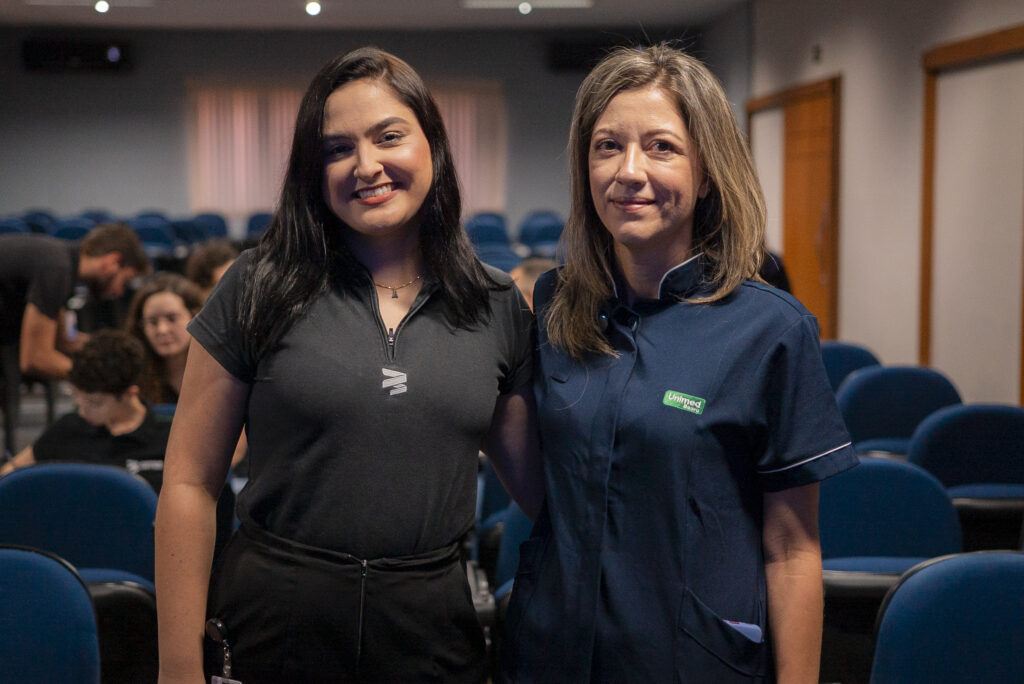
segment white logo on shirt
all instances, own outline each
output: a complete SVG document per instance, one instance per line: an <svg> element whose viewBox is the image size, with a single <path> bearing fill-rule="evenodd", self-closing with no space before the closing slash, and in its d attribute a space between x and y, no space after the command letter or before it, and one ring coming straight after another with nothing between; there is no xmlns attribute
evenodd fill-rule
<svg viewBox="0 0 1024 684"><path fill-rule="evenodd" d="M386 368L382 368L382 372L386 378L382 382L382 389L390 389L389 395L391 396L407 392L407 375L403 372L391 370Z"/></svg>

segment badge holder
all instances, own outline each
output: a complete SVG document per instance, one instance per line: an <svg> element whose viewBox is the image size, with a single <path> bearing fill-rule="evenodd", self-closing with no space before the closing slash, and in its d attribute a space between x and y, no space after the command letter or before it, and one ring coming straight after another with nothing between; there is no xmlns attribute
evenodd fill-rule
<svg viewBox="0 0 1024 684"><path fill-rule="evenodd" d="M222 672L221 676L211 676L210 684L242 684L240 681L232 678L231 650L227 638L226 626L217 618L210 618L206 624L206 635L215 643L221 646L223 654L222 667Z"/></svg>

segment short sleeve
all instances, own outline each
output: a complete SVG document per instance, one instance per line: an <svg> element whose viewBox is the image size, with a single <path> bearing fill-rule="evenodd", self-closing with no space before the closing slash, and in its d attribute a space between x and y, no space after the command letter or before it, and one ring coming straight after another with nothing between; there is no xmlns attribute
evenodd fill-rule
<svg viewBox="0 0 1024 684"><path fill-rule="evenodd" d="M763 359L758 374L762 381L766 428L766 446L757 464L757 470L765 490L776 491L816 482L855 466L858 461L841 417L821 360L816 319L810 314L803 316L782 334Z"/></svg>
<svg viewBox="0 0 1024 684"><path fill-rule="evenodd" d="M231 266L211 293L204 306L188 325L188 329L193 337L224 369L243 382L251 383L256 375L257 361L239 323L239 305L243 290L245 277L254 253L250 250L243 253Z"/></svg>
<svg viewBox="0 0 1024 684"><path fill-rule="evenodd" d="M505 323L498 328L505 331L509 351L506 366L499 384L499 393L506 394L515 391L532 379L534 350L536 337L536 328L533 314L521 293L513 284L507 291L503 292Z"/></svg>

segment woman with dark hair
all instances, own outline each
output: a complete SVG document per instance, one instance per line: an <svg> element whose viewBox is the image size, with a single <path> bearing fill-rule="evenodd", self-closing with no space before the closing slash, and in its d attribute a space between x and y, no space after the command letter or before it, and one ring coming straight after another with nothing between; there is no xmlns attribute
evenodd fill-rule
<svg viewBox="0 0 1024 684"><path fill-rule="evenodd" d="M764 205L753 165L721 86L702 63L666 45L612 52L587 76L577 95L570 136L571 212L564 233L565 267L542 276L535 289L540 354L535 379L547 498L529 541L523 544L507 621L506 678L518 682L767 682L817 682L822 622L821 560L817 532L817 482L857 463L821 364L816 320L793 298L758 281L756 273L764 255Z"/></svg>
<svg viewBox="0 0 1024 684"><path fill-rule="evenodd" d="M460 559L460 541L473 525L478 447L482 445L525 510L536 513L542 499L530 383L533 342L531 313L506 275L480 264L461 228L458 184L441 116L419 77L404 61L374 48L362 48L330 61L313 80L300 106L289 165L277 211L259 244L232 265L190 327L195 338L171 437L156 530L161 682L201 682L204 621L215 618L232 651L233 678L253 682L358 681L483 681L484 642ZM210 578L213 504L243 422L249 441L250 478L237 499L241 525ZM220 648L208 652L208 671L218 670Z"/></svg>
<svg viewBox="0 0 1024 684"><path fill-rule="evenodd" d="M203 297L197 286L184 277L174 273L158 273L137 291L132 301L126 327L143 345L145 352L145 364L139 380L140 398L148 404L174 404L180 393L191 336L186 327L203 305Z"/></svg>

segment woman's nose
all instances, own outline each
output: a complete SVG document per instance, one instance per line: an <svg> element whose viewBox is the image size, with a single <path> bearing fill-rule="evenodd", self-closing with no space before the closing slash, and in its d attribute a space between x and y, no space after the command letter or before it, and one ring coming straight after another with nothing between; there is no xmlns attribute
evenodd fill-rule
<svg viewBox="0 0 1024 684"><path fill-rule="evenodd" d="M381 173L382 167L376 151L372 146L360 146L356 151L356 161L355 174L356 178L367 183L372 180Z"/></svg>
<svg viewBox="0 0 1024 684"><path fill-rule="evenodd" d="M616 181L625 185L632 185L644 183L646 179L643 166L643 157L640 149L635 145L629 145L625 147L620 158L620 164L615 177Z"/></svg>

